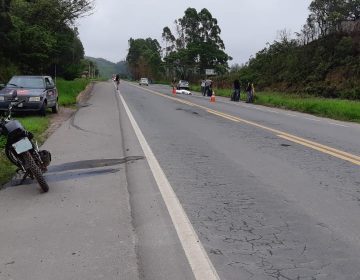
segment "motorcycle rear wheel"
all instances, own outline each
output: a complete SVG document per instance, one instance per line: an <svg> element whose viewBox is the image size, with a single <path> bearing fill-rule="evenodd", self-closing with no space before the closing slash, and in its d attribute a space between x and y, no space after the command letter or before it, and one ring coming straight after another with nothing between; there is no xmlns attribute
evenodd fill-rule
<svg viewBox="0 0 360 280"><path fill-rule="evenodd" d="M43 191L44 192L48 192L49 188L49 187L43 175L41 170L37 164L35 162L33 158L29 152L25 152L23 155L25 166L27 166L31 174L36 180Z"/></svg>

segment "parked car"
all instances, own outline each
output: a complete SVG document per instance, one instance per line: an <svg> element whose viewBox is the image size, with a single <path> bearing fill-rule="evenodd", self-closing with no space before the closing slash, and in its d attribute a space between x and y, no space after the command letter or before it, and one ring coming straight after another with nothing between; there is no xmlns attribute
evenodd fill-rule
<svg viewBox="0 0 360 280"><path fill-rule="evenodd" d="M189 90L189 82L185 80L180 80L177 85L177 89L179 90L183 89L185 90Z"/></svg>
<svg viewBox="0 0 360 280"><path fill-rule="evenodd" d="M139 82L139 85L144 85L149 86L149 82L148 78L141 78Z"/></svg>
<svg viewBox="0 0 360 280"><path fill-rule="evenodd" d="M58 92L55 84L53 80L50 76L13 76L7 84L6 84L4 89L0 90L0 110L4 111L8 109L9 104L13 101L12 98L12 93L15 89L17 92L17 97L19 101L24 100L24 102L13 111L37 111L40 115L45 116L48 108L51 108L53 113L58 113L59 108L58 101Z"/></svg>

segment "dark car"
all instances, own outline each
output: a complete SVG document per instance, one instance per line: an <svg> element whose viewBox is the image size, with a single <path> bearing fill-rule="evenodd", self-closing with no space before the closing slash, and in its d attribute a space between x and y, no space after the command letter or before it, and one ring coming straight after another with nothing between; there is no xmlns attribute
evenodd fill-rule
<svg viewBox="0 0 360 280"><path fill-rule="evenodd" d="M177 89L179 90L183 89L185 90L189 90L189 82L185 80L180 80L177 85Z"/></svg>
<svg viewBox="0 0 360 280"><path fill-rule="evenodd" d="M7 110L9 103L13 101L11 93L15 90L17 91L17 97L19 101L23 100L25 101L16 108L16 111L34 111L39 113L40 115L45 116L47 108L51 108L53 113L57 113L59 108L58 101L58 93L57 89L53 80L50 76L13 76L11 79L1 91L0 89L0 110Z"/></svg>

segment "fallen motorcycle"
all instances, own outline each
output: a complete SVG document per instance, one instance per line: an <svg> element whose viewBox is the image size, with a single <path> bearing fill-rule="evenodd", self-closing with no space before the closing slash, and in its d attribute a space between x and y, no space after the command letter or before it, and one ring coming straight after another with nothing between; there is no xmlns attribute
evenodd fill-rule
<svg viewBox="0 0 360 280"><path fill-rule="evenodd" d="M17 173L23 172L23 176L20 185L28 177L37 181L43 192L48 192L49 187L43 175L47 171L47 167L50 163L51 159L51 155L49 151L43 150L39 150L37 142L35 141L32 133L24 129L20 122L11 118L13 108L15 108L24 102L18 100L16 91L14 91L7 96L10 103L9 104L7 115L0 118L0 136L4 136L7 138L5 146L5 153L7 157L12 163L18 167Z"/></svg>

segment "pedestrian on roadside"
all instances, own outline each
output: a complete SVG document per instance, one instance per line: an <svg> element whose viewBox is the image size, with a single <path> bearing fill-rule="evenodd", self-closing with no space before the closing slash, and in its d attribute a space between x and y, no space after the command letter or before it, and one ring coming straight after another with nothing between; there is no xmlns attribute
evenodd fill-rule
<svg viewBox="0 0 360 280"><path fill-rule="evenodd" d="M238 79L236 79L233 84L233 94L231 100L234 101L239 102L240 98L240 91L241 93L240 83Z"/></svg>
<svg viewBox="0 0 360 280"><path fill-rule="evenodd" d="M246 88L247 96L246 103L252 103L252 85L251 87L252 83L250 82L249 81Z"/></svg>
<svg viewBox="0 0 360 280"><path fill-rule="evenodd" d="M201 92L204 97L205 95L205 87L206 83L205 85L205 80L202 80L201 83Z"/></svg>
<svg viewBox="0 0 360 280"><path fill-rule="evenodd" d="M210 79L209 82L207 93L207 96L211 97L213 93L213 83Z"/></svg>
<svg viewBox="0 0 360 280"><path fill-rule="evenodd" d="M251 103L255 102L254 101L255 95L255 88L253 83L251 83Z"/></svg>
<svg viewBox="0 0 360 280"><path fill-rule="evenodd" d="M119 89L120 79L120 75L118 74L117 73L115 79L117 90Z"/></svg>
<svg viewBox="0 0 360 280"><path fill-rule="evenodd" d="M172 81L172 86L173 90L175 90L176 84L176 78L174 77Z"/></svg>

